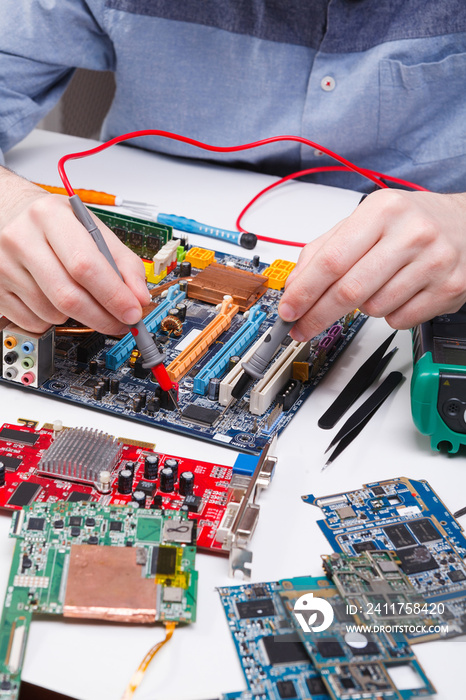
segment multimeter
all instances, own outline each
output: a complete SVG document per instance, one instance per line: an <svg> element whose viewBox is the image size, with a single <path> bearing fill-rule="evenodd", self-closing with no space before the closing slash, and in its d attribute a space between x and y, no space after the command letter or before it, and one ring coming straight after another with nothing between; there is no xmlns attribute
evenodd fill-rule
<svg viewBox="0 0 466 700"><path fill-rule="evenodd" d="M413 350L413 372L411 384L411 407L414 423L420 432L430 436L432 449L439 450L443 447L453 453L458 451L460 445L466 445L466 304L456 314L438 316L414 328L412 332Z"/></svg>

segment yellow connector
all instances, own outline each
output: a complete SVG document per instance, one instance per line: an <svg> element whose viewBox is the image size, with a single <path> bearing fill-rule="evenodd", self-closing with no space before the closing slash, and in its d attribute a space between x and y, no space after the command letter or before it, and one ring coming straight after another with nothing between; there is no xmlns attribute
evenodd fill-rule
<svg viewBox="0 0 466 700"><path fill-rule="evenodd" d="M268 287L277 290L283 289L286 281L289 275L296 265L297 264L285 260L277 259L272 263L270 267L261 273L268 278Z"/></svg>
<svg viewBox="0 0 466 700"><path fill-rule="evenodd" d="M151 283L156 284L156 279L154 275L154 265L153 261L149 261L143 260L143 262L145 269L146 277L147 281Z"/></svg>
<svg viewBox="0 0 466 700"><path fill-rule="evenodd" d="M202 269L204 269L213 262L215 261L215 256L214 251L195 247L190 249L186 255L185 260L191 263L192 267Z"/></svg>

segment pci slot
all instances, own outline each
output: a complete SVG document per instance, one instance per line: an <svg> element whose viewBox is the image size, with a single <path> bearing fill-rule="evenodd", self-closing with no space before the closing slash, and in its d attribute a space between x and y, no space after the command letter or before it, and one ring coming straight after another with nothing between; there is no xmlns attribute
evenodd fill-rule
<svg viewBox="0 0 466 700"><path fill-rule="evenodd" d="M218 314L190 344L187 348L183 351L168 365L167 370L169 376L172 381L178 381L185 376L198 360L205 355L213 343L224 331L230 327L232 319L239 310L239 306L232 303L232 297L225 296Z"/></svg>
<svg viewBox="0 0 466 700"><path fill-rule="evenodd" d="M231 399L232 390L238 381L243 371L242 368L242 362L248 361L252 356L268 334L270 329L266 329L262 335L247 352L241 359L243 361L235 365L232 369L224 378L220 383L219 398L219 403L224 406L228 405L230 403Z"/></svg>
<svg viewBox="0 0 466 700"><path fill-rule="evenodd" d="M285 385L292 376L293 363L303 360L309 357L310 349L310 341L304 342L292 341L279 356L274 363L254 388L251 392L249 409L251 414L258 415L262 415L269 407L277 394Z"/></svg>
<svg viewBox="0 0 466 700"><path fill-rule="evenodd" d="M186 292L180 290L179 284L177 284L170 287L165 298L144 320L146 326L150 333L155 333L160 327L162 321L168 313L170 309L186 298ZM116 370L130 357L131 352L136 346L135 340L132 334L128 333L110 350L106 354L105 363L107 369Z"/></svg>
<svg viewBox="0 0 466 700"><path fill-rule="evenodd" d="M205 364L201 371L195 376L193 389L194 393L205 395L210 379L220 377L225 370L231 357L236 355L241 356L246 348L250 345L257 335L260 326L267 316L266 312L260 310L260 305L256 304L250 309L248 318L233 336L211 360Z"/></svg>

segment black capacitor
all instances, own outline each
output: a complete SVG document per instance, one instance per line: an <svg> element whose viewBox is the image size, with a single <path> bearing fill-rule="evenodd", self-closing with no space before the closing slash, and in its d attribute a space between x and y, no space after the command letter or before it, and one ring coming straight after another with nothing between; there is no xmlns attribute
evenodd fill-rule
<svg viewBox="0 0 466 700"><path fill-rule="evenodd" d="M94 387L93 392L94 399L99 400L103 399L103 385L104 384L100 383Z"/></svg>
<svg viewBox="0 0 466 700"><path fill-rule="evenodd" d="M172 316L179 319L179 311L176 307L172 307L174 308L169 309L168 314L170 316Z"/></svg>
<svg viewBox="0 0 466 700"><path fill-rule="evenodd" d="M146 404L146 400L147 396L145 392L141 392L138 396L139 400L140 399L142 407L144 408Z"/></svg>
<svg viewBox="0 0 466 700"><path fill-rule="evenodd" d="M207 393L207 398L212 401L217 401L219 396L220 382L219 378L214 377L209 381Z"/></svg>
<svg viewBox="0 0 466 700"><path fill-rule="evenodd" d="M130 469L124 469L120 470L118 477L118 493L125 495L131 493L133 480L133 475Z"/></svg>
<svg viewBox="0 0 466 700"><path fill-rule="evenodd" d="M180 277L187 277L191 276L191 263L188 261L182 261L179 268L179 273Z"/></svg>
<svg viewBox="0 0 466 700"><path fill-rule="evenodd" d="M169 458L165 460L164 466L172 469L174 474L174 478L176 482L178 475L178 468L179 464L177 460L173 458Z"/></svg>
<svg viewBox="0 0 466 700"><path fill-rule="evenodd" d="M181 292L187 292L188 287L188 283L186 280L180 279L179 283L179 287Z"/></svg>
<svg viewBox="0 0 466 700"><path fill-rule="evenodd" d="M163 505L163 498L160 494L156 494L158 495L154 496L153 501L150 507L154 509L161 509Z"/></svg>
<svg viewBox="0 0 466 700"><path fill-rule="evenodd" d="M142 402L139 396L138 396L134 398L133 397L132 405L133 411L137 413L141 412L142 408L143 408L142 403Z"/></svg>
<svg viewBox="0 0 466 700"><path fill-rule="evenodd" d="M159 476L160 482L160 490L166 493L172 492L174 490L175 480L175 475L173 471L170 467L164 467L160 472Z"/></svg>
<svg viewBox="0 0 466 700"><path fill-rule="evenodd" d="M98 364L96 360L90 360L89 363L88 368L90 376L91 375L96 375L97 373L98 368Z"/></svg>
<svg viewBox="0 0 466 700"><path fill-rule="evenodd" d="M252 263L253 267L258 268L260 263L260 256L258 255L254 255L252 259Z"/></svg>
<svg viewBox="0 0 466 700"><path fill-rule="evenodd" d="M148 480L154 480L157 478L158 472L159 459L159 455L154 454L150 454L145 457L144 468L144 478Z"/></svg>
<svg viewBox="0 0 466 700"><path fill-rule="evenodd" d="M229 359L228 370L229 371L230 371L240 362L241 358L238 356L233 356Z"/></svg>
<svg viewBox="0 0 466 700"><path fill-rule="evenodd" d="M193 472L189 471L185 471L180 474L179 481L179 491L180 495L184 496L193 495L194 480L194 476Z"/></svg>
<svg viewBox="0 0 466 700"><path fill-rule="evenodd" d="M5 485L5 482L6 468L4 463L0 461L0 487Z"/></svg>
<svg viewBox="0 0 466 700"><path fill-rule="evenodd" d="M116 395L119 393L120 385L120 383L118 379L111 379L110 382L110 393Z"/></svg>
<svg viewBox="0 0 466 700"><path fill-rule="evenodd" d="M176 305L179 315L179 319L183 322L185 321L186 317L187 309L187 305L183 303L180 303Z"/></svg>
<svg viewBox="0 0 466 700"><path fill-rule="evenodd" d="M126 463L125 468L130 470L132 474L133 478L136 465L135 464L133 461L129 461L127 462Z"/></svg>
<svg viewBox="0 0 466 700"><path fill-rule="evenodd" d="M141 490L137 490L133 492L132 497L132 501L138 504L139 508L145 508L146 502L146 493Z"/></svg>
<svg viewBox="0 0 466 700"><path fill-rule="evenodd" d="M110 388L110 381L109 377L105 376L103 376L101 381L103 385L103 387L104 395L109 392Z"/></svg>

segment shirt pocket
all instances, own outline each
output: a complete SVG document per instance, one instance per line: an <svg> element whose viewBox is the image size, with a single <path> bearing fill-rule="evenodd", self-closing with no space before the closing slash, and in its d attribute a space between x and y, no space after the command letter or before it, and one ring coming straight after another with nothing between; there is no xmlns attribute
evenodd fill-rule
<svg viewBox="0 0 466 700"><path fill-rule="evenodd" d="M387 59L382 60L379 67L380 89L380 106L378 136L378 146L384 149L393 149L402 153L416 164L421 164L455 157L466 153L466 53L457 53L435 62L412 65L406 64L399 60Z"/></svg>

